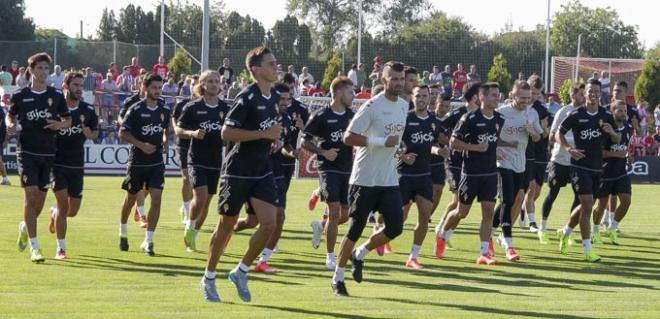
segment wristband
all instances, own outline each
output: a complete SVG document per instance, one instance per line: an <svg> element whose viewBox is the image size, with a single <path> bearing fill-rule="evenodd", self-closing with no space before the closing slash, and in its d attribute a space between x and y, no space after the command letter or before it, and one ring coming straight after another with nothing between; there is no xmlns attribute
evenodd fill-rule
<svg viewBox="0 0 660 319"><path fill-rule="evenodd" d="M367 145L381 146L385 146L386 138L387 137L379 137L369 136L367 139Z"/></svg>

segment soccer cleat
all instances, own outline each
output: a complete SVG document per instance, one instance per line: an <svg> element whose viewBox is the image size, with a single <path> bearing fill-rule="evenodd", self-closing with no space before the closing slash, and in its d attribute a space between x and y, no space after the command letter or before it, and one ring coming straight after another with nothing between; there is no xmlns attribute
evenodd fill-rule
<svg viewBox="0 0 660 319"><path fill-rule="evenodd" d="M262 262L257 264L254 269L255 272L260 272L266 274L275 274L277 271L277 269L268 265L266 262Z"/></svg>
<svg viewBox="0 0 660 319"><path fill-rule="evenodd" d="M596 232L591 234L591 238L592 244L604 244L604 242L603 242L599 232Z"/></svg>
<svg viewBox="0 0 660 319"><path fill-rule="evenodd" d="M37 263L42 263L46 260L45 259L41 250L42 249L37 249L35 250L31 250L31 261Z"/></svg>
<svg viewBox="0 0 660 319"><path fill-rule="evenodd" d="M599 255L592 251L589 251L585 253L585 260L588 262L597 262L601 260L601 258Z"/></svg>
<svg viewBox="0 0 660 319"><path fill-rule="evenodd" d="M520 259L519 255L517 253L514 249L514 248L511 247L506 250L506 258L510 261L519 261Z"/></svg>
<svg viewBox="0 0 660 319"><path fill-rule="evenodd" d="M407 260L405 264L405 267L410 268L417 269L417 270L425 268L416 260L418 259L415 258L411 258Z"/></svg>
<svg viewBox="0 0 660 319"><path fill-rule="evenodd" d="M140 216L140 227L142 228L146 228L148 227L148 223L147 218L146 216Z"/></svg>
<svg viewBox="0 0 660 319"><path fill-rule="evenodd" d="M493 239L489 239L488 248L488 252L487 254L492 257L496 256L495 255ZM499 236L498 238L498 243L499 241Z"/></svg>
<svg viewBox="0 0 660 319"><path fill-rule="evenodd" d="M336 261L333 259L327 259L326 257L325 268L328 270L335 270L336 266Z"/></svg>
<svg viewBox="0 0 660 319"><path fill-rule="evenodd" d="M154 246L153 242L151 242L143 241L140 247L144 252L150 256L155 256L154 247Z"/></svg>
<svg viewBox="0 0 660 319"><path fill-rule="evenodd" d="M610 239L613 245L619 245L618 234L616 230L612 229L608 229L606 232L606 234Z"/></svg>
<svg viewBox="0 0 660 319"><path fill-rule="evenodd" d="M561 254L566 255L568 254L568 248L569 236L565 236L562 229L558 229L556 233L559 240L559 249Z"/></svg>
<svg viewBox="0 0 660 319"><path fill-rule="evenodd" d="M352 269L352 275L354 279L357 283L361 283L363 278L363 267L364 261L362 260L358 260L355 256L356 251L355 250L351 253Z"/></svg>
<svg viewBox="0 0 660 319"><path fill-rule="evenodd" d="M331 286L335 295L337 296L348 297L349 295L346 289L345 282L343 281L337 281L336 283L332 283Z"/></svg>
<svg viewBox="0 0 660 319"><path fill-rule="evenodd" d="M572 232L571 234L569 234L567 241L569 247L572 246L576 246L578 245L574 237Z"/></svg>
<svg viewBox="0 0 660 319"><path fill-rule="evenodd" d="M540 229L537 233L538 238L540 243L545 245L550 244L550 242L549 235L547 231L540 231Z"/></svg>
<svg viewBox="0 0 660 319"><path fill-rule="evenodd" d="M518 221L519 227L525 229L523 228L527 228L527 223L525 219L524 220L522 213Z"/></svg>
<svg viewBox="0 0 660 319"><path fill-rule="evenodd" d="M63 260L66 259L66 253L64 249L59 249L56 254L55 257L55 259L59 260Z"/></svg>
<svg viewBox="0 0 660 319"><path fill-rule="evenodd" d="M319 197L318 193L315 191L313 191L309 199L308 204L308 209L311 211L313 211L318 203Z"/></svg>
<svg viewBox="0 0 660 319"><path fill-rule="evenodd" d="M194 234L192 229L190 229L186 228L184 231L184 244L187 249L190 249L194 251L194 249L192 249L194 238Z"/></svg>
<svg viewBox="0 0 660 319"><path fill-rule="evenodd" d="M323 236L323 227L320 221L316 220L313 220L310 225L312 228L313 233L312 242L312 246L314 249L318 249L320 245L322 234Z"/></svg>
<svg viewBox="0 0 660 319"><path fill-rule="evenodd" d="M248 288L247 283L247 274L242 272L243 271L235 269L229 272L228 278L236 287L239 296L242 301L247 302L251 302L251 295Z"/></svg>
<svg viewBox="0 0 660 319"><path fill-rule="evenodd" d="M532 232L536 232L538 231L538 227L536 223L534 222L530 222L529 225L529 231Z"/></svg>
<svg viewBox="0 0 660 319"><path fill-rule="evenodd" d="M381 245L376 248L376 253L377 251L378 256L383 256L385 253L385 246L383 245Z"/></svg>
<svg viewBox="0 0 660 319"><path fill-rule="evenodd" d="M28 244L28 235L27 231L23 231L22 227L22 223L19 223L19 235L17 240L17 244L19 252L22 252L27 248Z"/></svg>
<svg viewBox="0 0 660 319"><path fill-rule="evenodd" d="M180 215L182 224L187 224L187 221L188 217L185 209L185 205L182 204L179 210Z"/></svg>
<svg viewBox="0 0 660 319"><path fill-rule="evenodd" d="M120 236L119 245L120 251L128 251L129 249L129 247L128 238L124 236Z"/></svg>
<svg viewBox="0 0 660 319"><path fill-rule="evenodd" d="M446 242L444 238L440 237L436 237L435 254L435 256L439 259L443 259L444 257L445 250L446 246Z"/></svg>
<svg viewBox="0 0 660 319"><path fill-rule="evenodd" d="M215 279L209 279L205 277L203 277L200 282L200 288L202 292L203 296L206 301L211 302L220 303L221 301L219 294L217 292L215 283Z"/></svg>
<svg viewBox="0 0 660 319"><path fill-rule="evenodd" d="M54 207L51 207L49 210L49 220L48 229L51 234L54 234L56 231L55 223L55 219L53 216Z"/></svg>
<svg viewBox="0 0 660 319"><path fill-rule="evenodd" d="M12 184L11 183L9 179L7 178L3 178L1 182L0 181L0 185L4 185L8 186Z"/></svg>
<svg viewBox="0 0 660 319"><path fill-rule="evenodd" d="M393 250L389 242L383 245L384 249L384 254L389 254L393 253Z"/></svg>
<svg viewBox="0 0 660 319"><path fill-rule="evenodd" d="M482 254L484 255L480 255L476 261L477 264L493 265L497 265L499 262L492 257L487 254Z"/></svg>
<svg viewBox="0 0 660 319"><path fill-rule="evenodd" d="M141 221L140 220L140 215L139 215L137 207L136 207L134 211L133 218L135 222Z"/></svg>

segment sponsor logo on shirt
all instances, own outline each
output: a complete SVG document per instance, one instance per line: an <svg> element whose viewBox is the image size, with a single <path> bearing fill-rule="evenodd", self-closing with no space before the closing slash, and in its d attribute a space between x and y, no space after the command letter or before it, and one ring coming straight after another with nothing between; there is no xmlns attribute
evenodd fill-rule
<svg viewBox="0 0 660 319"><path fill-rule="evenodd" d="M200 128L207 132L214 131L220 131L222 128L222 124L218 121L213 122L209 120L206 121L201 123L200 124Z"/></svg>
<svg viewBox="0 0 660 319"><path fill-rule="evenodd" d="M601 131L598 129L585 129L587 130L582 130L580 133L580 138L583 140L590 140L598 138L602 135Z"/></svg>
<svg viewBox="0 0 660 319"><path fill-rule="evenodd" d="M278 123L279 122L275 119L273 118L270 118L266 119L259 124L259 130L266 130L274 125ZM265 106L264 107L265 109Z"/></svg>
<svg viewBox="0 0 660 319"><path fill-rule="evenodd" d="M36 110L36 109L31 111L26 114L27 120L32 121L37 121L41 119L45 119L50 118L52 114L46 109L42 110Z"/></svg>
<svg viewBox="0 0 660 319"><path fill-rule="evenodd" d="M411 134L410 138L413 144L423 143L432 142L433 140L433 136L432 132L429 132L425 133L421 131Z"/></svg>
<svg viewBox="0 0 660 319"><path fill-rule="evenodd" d="M155 125L153 124L149 124L141 128L143 137L144 136L149 136L157 134L161 134L164 130L160 123Z"/></svg>
<svg viewBox="0 0 660 319"><path fill-rule="evenodd" d="M384 130L387 135L395 134L404 130L405 126L405 124L403 123L390 123L385 125Z"/></svg>
<svg viewBox="0 0 660 319"><path fill-rule="evenodd" d="M615 144L610 146L610 151L613 152L617 152L626 151L628 150L628 146L624 144Z"/></svg>
<svg viewBox="0 0 660 319"><path fill-rule="evenodd" d="M512 135L516 133L521 133L526 132L526 127L524 126L521 126L517 127L508 127L505 129L505 133Z"/></svg>
<svg viewBox="0 0 660 319"><path fill-rule="evenodd" d="M82 128L80 124L79 125L68 127L70 128L61 128L59 131L59 135L62 136L68 136L77 135L82 133Z"/></svg>
<svg viewBox="0 0 660 319"><path fill-rule="evenodd" d="M341 140L343 135L343 130L338 130L336 131L335 131L330 134L330 138L332 142L337 142Z"/></svg>
<svg viewBox="0 0 660 319"><path fill-rule="evenodd" d="M477 141L479 144L484 143L497 142L497 138L498 139L496 134L491 134L486 133L478 135L477 140Z"/></svg>

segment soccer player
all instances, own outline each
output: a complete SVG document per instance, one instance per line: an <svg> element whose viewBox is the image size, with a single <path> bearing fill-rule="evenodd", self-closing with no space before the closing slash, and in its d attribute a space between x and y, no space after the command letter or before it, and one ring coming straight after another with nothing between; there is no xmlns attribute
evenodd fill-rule
<svg viewBox="0 0 660 319"><path fill-rule="evenodd" d="M4 154L4 150L7 140L7 130L5 122L6 113L3 107L0 107L0 175L2 175L2 181L0 181L0 185L11 185L9 178L8 179L6 168L3 159Z"/></svg>
<svg viewBox="0 0 660 319"><path fill-rule="evenodd" d="M445 120L450 108L450 101L451 97L447 94L438 94L433 99L433 90L432 85L428 87L431 91L431 97L430 101L432 110L430 110L435 117L436 123L436 127L440 128L440 134L438 140L439 143L435 143L432 147L429 165L430 167L433 186L433 197L431 215L433 215L439 204L446 179L446 168L445 161L449 156L449 152L448 143L449 139L447 135L449 134L444 125Z"/></svg>
<svg viewBox="0 0 660 319"><path fill-rule="evenodd" d="M352 88L353 84L346 76L340 76L335 78L331 84L330 90L332 99L329 107L320 109L314 113L304 130L304 137L303 148L317 155L317 160L319 171L320 194L322 199L328 205L328 218L325 224L326 246L326 259L325 268L333 271L336 267L336 259L334 251L336 243L339 224L345 223L348 219L348 194L349 182L353 161L353 148L343 142L342 138L348 127L354 113L350 108L354 96Z"/></svg>
<svg viewBox="0 0 660 319"><path fill-rule="evenodd" d="M437 119L428 110L430 92L427 84L413 88L413 102L415 107L413 111L408 112L405 128L402 139L403 143L406 147L406 153L402 155L398 167L399 177L399 185L403 205L404 221L406 220L413 200L416 204L418 209L418 220L414 230L413 242L410 255L405 263L406 268L420 269L424 268L418 261L418 256L427 232L429 220L433 206L433 183L430 166L431 150L434 144L437 144L441 129L438 125Z"/></svg>
<svg viewBox="0 0 660 319"><path fill-rule="evenodd" d="M542 204L542 218L541 225L538 230L537 235L541 244L550 244L547 223L554 202L559 194L560 189L569 183L571 178L570 174L571 156L561 145L559 141L555 140L555 137L563 120L577 108L584 106L585 100L585 96L584 92L585 88L585 84L576 84L571 87L570 97L571 99L571 104L566 105L556 113L551 126L549 138L553 143L550 162L548 166L548 192ZM565 135L566 140L571 146L575 145L572 131L568 131ZM571 212L580 202L575 198ZM569 246L574 244L573 239L569 237Z"/></svg>
<svg viewBox="0 0 660 319"><path fill-rule="evenodd" d="M171 112L168 106L159 103L159 99L163 80L158 74L148 74L144 76L143 88L146 92L146 98L130 107L126 114L120 130L120 138L130 145L127 175L121 186L127 193L121 209L119 248L123 251L128 251L129 247L127 234L128 232L127 221L131 210L136 201L137 193L146 188L149 192L151 199L150 209L147 218L148 223L145 238L140 247L148 256L155 256L153 238L160 214L161 198L165 180L164 175L165 169L162 154L167 154Z"/></svg>
<svg viewBox="0 0 660 319"><path fill-rule="evenodd" d="M186 224L184 234L184 243L188 251L195 251L197 236L208 214L209 206L214 194L217 193L222 163L222 150L223 142L221 138L221 131L225 116L229 111L228 105L218 98L222 86L220 74L216 71L208 70L202 73L198 82L193 89L197 98L184 106L179 117L175 132L179 138L190 140L190 148L186 155L189 159L189 166L188 171L193 194L189 218Z"/></svg>
<svg viewBox="0 0 660 319"><path fill-rule="evenodd" d="M501 156L497 161L497 167L499 174L501 189L500 205L496 211L493 225L494 229L501 225L502 231L498 240L505 250L507 259L511 261L518 261L520 257L514 248L512 240L512 212L516 209L520 209L524 193L523 182L526 163L525 154L530 137L533 142L538 142L543 133L537 113L534 108L528 107L531 101L531 86L525 81L515 81L512 92L512 103L498 108L497 111L504 120L498 143Z"/></svg>
<svg viewBox="0 0 660 319"><path fill-rule="evenodd" d="M463 116L453 132L450 142L450 147L455 150L460 150L464 152L461 180L458 187L458 194L459 202L457 208L448 215L443 228L443 233L455 228L467 215L475 198L480 201L482 210L482 219L480 229L480 237L481 243L480 254L476 261L477 263L490 265L499 263L489 254L489 241L491 233L498 183L498 174L496 162L497 142L504 121L495 110L498 106L499 94L499 86L495 83L490 82L482 84L479 91L480 108ZM442 245L436 249L444 253L444 241L440 241Z"/></svg>
<svg viewBox="0 0 660 319"><path fill-rule="evenodd" d="M55 134L61 129L65 129L71 126L71 119L64 96L55 89L47 85L50 64L53 62L47 53L37 53L28 59L28 71L32 76L31 84L15 93L11 97L9 110L5 119L8 133L12 134L20 132L18 140L17 161L19 174L25 197L24 212L24 220L19 225L18 250L22 252L28 245L28 237L31 254L31 260L38 263L45 261L37 237L37 218L41 212L46 197L56 150L56 141Z"/></svg>
<svg viewBox="0 0 660 319"><path fill-rule="evenodd" d="M181 136L176 136L176 147L182 180L181 194L183 202L179 210L181 215L182 223L187 224L190 216L190 207L193 197L193 192L190 181L190 176L188 166L188 158L191 140L187 135ZM178 126L178 122L181 116L184 106L190 102L190 98L185 98L175 104L172 110L172 126L176 131Z"/></svg>
<svg viewBox="0 0 660 319"><path fill-rule="evenodd" d="M564 228L556 231L560 240L559 249L562 254L568 254L568 236L579 222L585 259L589 262L596 262L601 259L592 249L590 223L594 200L594 196L600 183L602 171L602 145L608 139L615 143L619 143L621 136L614 129L615 124L611 112L599 106L601 86L597 80L591 80L586 87L586 106L575 110L561 123L560 128L555 138L571 156L571 180L574 192L579 199L580 205L573 210L570 218ZM574 131L575 147L570 146L564 135L570 130Z"/></svg>
<svg viewBox="0 0 660 319"><path fill-rule="evenodd" d="M621 136L620 142L614 144L610 141L606 141L603 151L603 173L600 186L597 192L598 203L595 209L593 218L592 243L597 244L602 244L599 231L600 223L605 209L608 204L608 200L609 196L616 196L619 200L619 204L616 208L614 218L608 226L606 233L614 245L619 245L617 229L618 225L626 215L631 203L631 181L627 173L626 166L626 162L631 159L628 149L628 145L633 133L633 129L631 125L627 123L626 102L617 100L612 102L611 106L616 125L616 130Z"/></svg>
<svg viewBox="0 0 660 319"><path fill-rule="evenodd" d="M95 139L98 135L98 119L94 107L82 100L82 96L84 77L81 73L74 72L66 74L63 87L67 105L72 121L71 127L60 129L56 136L56 154L53 169L53 189L58 206L50 209L51 216L49 226L50 233L57 233L57 247L55 259L66 259L66 250L65 239L67 228L67 217L75 217L80 209L83 190L84 164L84 144L87 139Z"/></svg>
<svg viewBox="0 0 660 319"><path fill-rule="evenodd" d="M251 295L247 285L247 274L252 263L262 251L276 226L278 196L271 165L270 156L272 142L280 138L283 127L278 122L279 116L277 106L280 96L272 86L277 80L277 62L272 52L267 47L257 47L249 52L246 57L246 67L254 78L255 82L243 90L236 98L226 117L221 136L223 141L231 143L228 148L227 156L222 167L218 209L221 216L210 242L208 261L200 285L204 298L211 302L220 302L220 297L217 292L215 282L217 263L223 252L227 241L238 219L241 208L247 202L260 225L251 238L246 252L238 264L229 274L229 279L236 286L239 297L246 302L251 301Z"/></svg>
<svg viewBox="0 0 660 319"><path fill-rule="evenodd" d="M344 137L344 143L356 147L357 151L349 182L349 215L351 222L348 232L342 240L336 268L332 280L332 288L335 294L341 296L349 296L345 286L344 272L347 261L351 259L353 265L352 274L356 282L361 283L364 259L370 251L389 242L401 234L403 227L403 216L401 196L398 184L397 163L397 153L404 153L400 148L409 104L399 97L404 91L404 65L398 62L390 61L384 67L381 80L385 87L385 93L377 95L362 105L350 123ZM354 250L354 246L364 230L369 214L373 211L378 211L383 216L386 226L371 235L367 241Z"/></svg>

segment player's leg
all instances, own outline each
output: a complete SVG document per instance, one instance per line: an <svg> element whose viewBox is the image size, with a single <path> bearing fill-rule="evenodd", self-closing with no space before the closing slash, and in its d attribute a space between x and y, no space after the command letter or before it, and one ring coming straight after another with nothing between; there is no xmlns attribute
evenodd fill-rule
<svg viewBox="0 0 660 319"><path fill-rule="evenodd" d="M418 209L418 220L414 230L413 243L411 248L411 252L405 266L417 269L422 268L417 259L425 238L428 231L429 221L433 207L432 196L430 192L430 196L418 195L415 196L415 202Z"/></svg>
<svg viewBox="0 0 660 319"><path fill-rule="evenodd" d="M271 274L275 273L277 269L268 265L268 261L275 249L281 237L286 216L285 217L286 197L286 191L287 187L284 178L276 178L275 181L277 188L277 196L278 198L276 206L276 216L274 229L261 253L260 257L255 268L255 271Z"/></svg>
<svg viewBox="0 0 660 319"><path fill-rule="evenodd" d="M150 207L149 212L147 217L148 221L147 229L145 233L145 238L141 246L145 253L151 256L155 255L154 249L153 238L155 230L159 220L161 209L162 193L162 189L152 187L151 185L149 189L150 201Z"/></svg>
<svg viewBox="0 0 660 319"><path fill-rule="evenodd" d="M196 251L196 244L195 240L196 234L203 224L202 215L205 217L204 211L208 209L208 204L210 200L208 186L204 185L193 187L193 197L190 206L189 217L186 223L184 234L184 243L188 251Z"/></svg>
<svg viewBox="0 0 660 319"><path fill-rule="evenodd" d="M182 215L182 222L185 222L189 217L191 208L191 204L194 196L193 191L193 187L191 182L189 170L187 165L183 167L183 162L181 168L182 185L181 188L182 204L180 208L180 211Z"/></svg>

